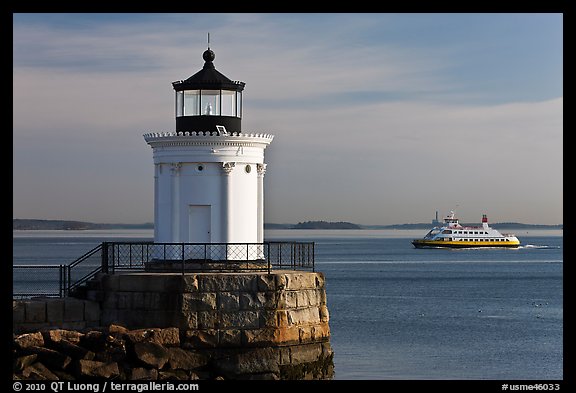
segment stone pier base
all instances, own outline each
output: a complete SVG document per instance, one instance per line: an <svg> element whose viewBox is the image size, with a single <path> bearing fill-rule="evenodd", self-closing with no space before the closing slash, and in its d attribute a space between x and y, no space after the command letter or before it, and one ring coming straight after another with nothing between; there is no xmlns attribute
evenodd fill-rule
<svg viewBox="0 0 576 393"><path fill-rule="evenodd" d="M128 330L152 330L167 331L176 328L180 350L201 354L207 361L201 372L211 376L219 375L226 379L331 379L333 374L333 353L329 343L330 334L324 277L322 273L279 270L271 272L245 272L215 273L211 272L177 273L146 272L142 273L102 274L97 285L86 294L90 305L84 304L84 313L93 308L94 301L99 305L99 326L120 326ZM155 376L162 371L163 367L157 367ZM44 305L44 310L52 309L52 305ZM98 313L90 310L90 319ZM22 308L14 305L15 313ZM25 309L35 309L29 303ZM96 325L92 320L90 326Z"/></svg>

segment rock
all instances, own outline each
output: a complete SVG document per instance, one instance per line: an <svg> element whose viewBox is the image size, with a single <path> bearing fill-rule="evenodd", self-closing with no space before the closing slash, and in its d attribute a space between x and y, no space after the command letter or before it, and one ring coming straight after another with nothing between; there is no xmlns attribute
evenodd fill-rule
<svg viewBox="0 0 576 393"><path fill-rule="evenodd" d="M44 339L40 331L35 333L29 333L20 335L15 338L14 342L18 348L22 349L32 347L40 347L44 346Z"/></svg>
<svg viewBox="0 0 576 393"><path fill-rule="evenodd" d="M171 369L193 370L194 369L205 366L208 362L208 357L204 355L194 352L184 350L180 348L168 348L169 356L169 364Z"/></svg>
<svg viewBox="0 0 576 393"><path fill-rule="evenodd" d="M169 358L169 353L167 349L160 345L156 343L152 342L139 342L134 345L134 351L136 356L140 361L149 366L155 368L160 369L168 362Z"/></svg>
<svg viewBox="0 0 576 393"><path fill-rule="evenodd" d="M107 348L106 350L95 353L94 360L95 360L107 363L112 362L121 362L126 358L127 354L126 348L122 348L118 347L119 348Z"/></svg>
<svg viewBox="0 0 576 393"><path fill-rule="evenodd" d="M171 328L163 328L141 329L127 331L124 336L130 343L147 342L154 342L163 346L169 347L178 346L180 345L180 331L176 326Z"/></svg>
<svg viewBox="0 0 576 393"><path fill-rule="evenodd" d="M118 338L111 335L107 335L106 337L105 344L106 348L111 348L124 350L125 352L126 347L125 342L122 338Z"/></svg>
<svg viewBox="0 0 576 393"><path fill-rule="evenodd" d="M218 344L218 330L214 329L207 329L205 330L187 330L185 333L185 341L182 347L186 349L191 348L193 349L198 348L216 347Z"/></svg>
<svg viewBox="0 0 576 393"><path fill-rule="evenodd" d="M59 380L64 380L68 381L75 380L74 376L64 371L52 370L53 373L57 376Z"/></svg>
<svg viewBox="0 0 576 393"><path fill-rule="evenodd" d="M95 353L94 359L106 363L117 362L123 360L126 356L127 352L126 347L125 340L114 335L107 334L106 332L96 331L90 331L83 337L82 337L80 345L81 346Z"/></svg>
<svg viewBox="0 0 576 393"><path fill-rule="evenodd" d="M148 369L140 367L138 367L131 370L130 380L157 380L158 378L158 371L155 369Z"/></svg>
<svg viewBox="0 0 576 393"><path fill-rule="evenodd" d="M13 363L13 371L17 372L22 370L34 363L37 359L37 354L33 354L29 355L21 356L15 359Z"/></svg>
<svg viewBox="0 0 576 393"><path fill-rule="evenodd" d="M163 371L159 371L158 375L158 379L161 380L187 380L190 378L187 372L183 370L165 370Z"/></svg>
<svg viewBox="0 0 576 393"><path fill-rule="evenodd" d="M105 350L106 344L106 340L107 334L101 331L93 330L85 334L80 340L80 346L88 349L94 352L99 352Z"/></svg>
<svg viewBox="0 0 576 393"><path fill-rule="evenodd" d="M127 351L125 342L122 338L118 338L112 335L106 335L105 340L104 346L103 350L96 352L95 360L101 361L106 363L122 361L127 355Z"/></svg>
<svg viewBox="0 0 576 393"><path fill-rule="evenodd" d="M112 335L119 335L121 336L129 332L130 331L126 328L122 326L114 324L111 324L108 328L108 333Z"/></svg>
<svg viewBox="0 0 576 393"><path fill-rule="evenodd" d="M48 367L63 370L69 365L72 360L70 357L55 350L42 347L30 347L25 349L25 354L36 354L38 360Z"/></svg>
<svg viewBox="0 0 576 393"><path fill-rule="evenodd" d="M76 344L80 343L81 337L85 335L77 331L73 331L60 329L54 330L49 330L42 332L43 337L45 342L47 346L53 343L57 343L63 340Z"/></svg>
<svg viewBox="0 0 576 393"><path fill-rule="evenodd" d="M128 331L124 336L129 342L133 344L143 342L147 342L151 341L155 332L161 329L135 329L137 330Z"/></svg>
<svg viewBox="0 0 576 393"><path fill-rule="evenodd" d="M93 360L95 356L95 353L74 343L70 342L65 339L60 340L51 344L51 348L52 348L74 359L78 359Z"/></svg>
<svg viewBox="0 0 576 393"><path fill-rule="evenodd" d="M180 330L174 326L173 328L168 328L160 329L160 331L156 331L153 335L153 340L158 343L166 347L176 347L180 345Z"/></svg>
<svg viewBox="0 0 576 393"><path fill-rule="evenodd" d="M88 377L111 378L118 377L120 373L117 362L110 363L106 363L97 361L85 360L79 360L78 366L79 376L84 377Z"/></svg>
<svg viewBox="0 0 576 393"><path fill-rule="evenodd" d="M39 380L59 380L59 378L41 363L37 362L29 366L23 370L22 374L26 379Z"/></svg>

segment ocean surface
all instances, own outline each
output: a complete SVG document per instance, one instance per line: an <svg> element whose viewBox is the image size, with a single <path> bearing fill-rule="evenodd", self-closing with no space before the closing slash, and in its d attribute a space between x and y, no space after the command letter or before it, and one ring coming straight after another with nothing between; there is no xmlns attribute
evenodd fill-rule
<svg viewBox="0 0 576 393"><path fill-rule="evenodd" d="M315 241L316 270L325 274L336 380L563 380L563 233L557 230L515 231L523 245L518 249L414 249L410 239L424 236L427 230L266 230L266 240ZM152 230L88 231L13 231L13 264L68 264L103 241L135 241L152 240ZM14 288L27 285L14 275ZM46 281L58 279L42 273L38 279Z"/></svg>

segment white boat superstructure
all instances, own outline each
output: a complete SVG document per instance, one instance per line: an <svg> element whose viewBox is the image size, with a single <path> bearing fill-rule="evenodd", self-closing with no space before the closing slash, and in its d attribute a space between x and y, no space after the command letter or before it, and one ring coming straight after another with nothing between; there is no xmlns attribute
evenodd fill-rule
<svg viewBox="0 0 576 393"><path fill-rule="evenodd" d="M449 215L444 218L444 224L433 228L421 239L416 239L411 242L417 248L435 248L439 247L458 248L485 247L496 247L517 248L520 244L518 238L513 234L502 234L497 230L489 226L486 214L483 214L481 226L462 226L452 210Z"/></svg>

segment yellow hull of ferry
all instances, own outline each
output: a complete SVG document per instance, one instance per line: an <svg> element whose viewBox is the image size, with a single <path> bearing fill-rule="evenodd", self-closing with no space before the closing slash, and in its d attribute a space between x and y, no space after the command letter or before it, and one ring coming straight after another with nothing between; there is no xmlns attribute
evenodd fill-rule
<svg viewBox="0 0 576 393"><path fill-rule="evenodd" d="M412 244L417 248L471 248L488 247L511 248L517 248L521 245L519 241L465 241L431 240L417 239L412 241Z"/></svg>

